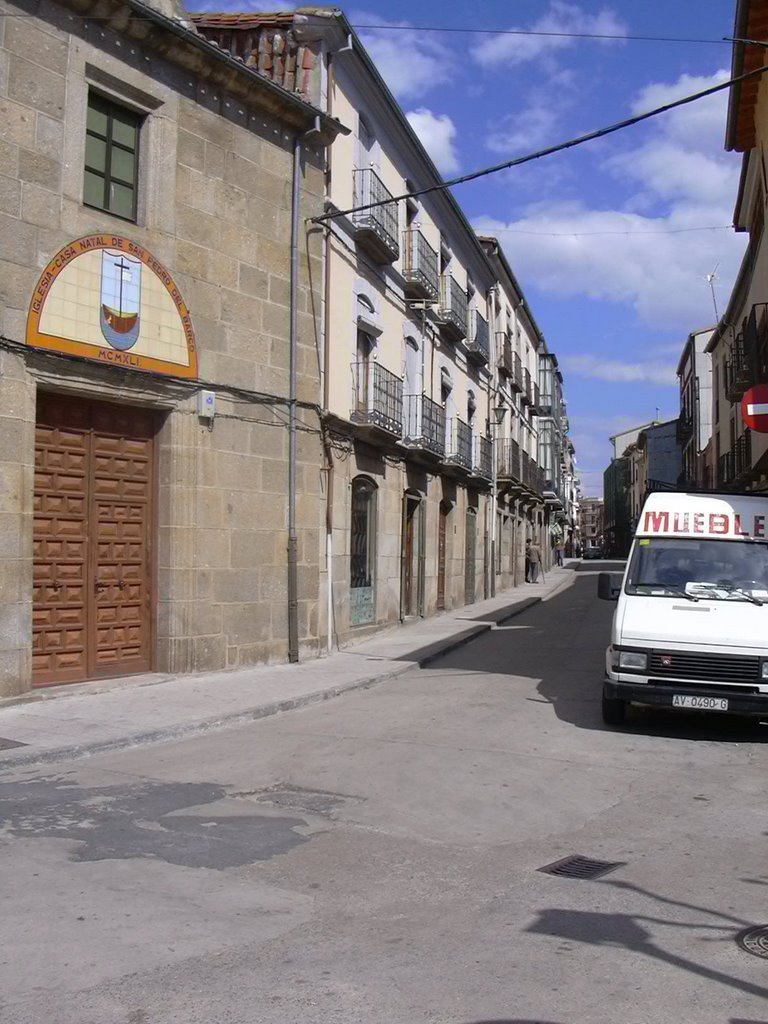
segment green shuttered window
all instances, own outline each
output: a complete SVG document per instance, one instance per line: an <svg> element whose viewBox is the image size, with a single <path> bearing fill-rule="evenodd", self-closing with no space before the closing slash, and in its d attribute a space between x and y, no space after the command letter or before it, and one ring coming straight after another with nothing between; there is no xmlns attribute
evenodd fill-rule
<svg viewBox="0 0 768 1024"><path fill-rule="evenodd" d="M136 113L91 92L88 101L83 201L85 205L107 211L126 220L136 221L137 216L137 196L139 137L142 118Z"/></svg>

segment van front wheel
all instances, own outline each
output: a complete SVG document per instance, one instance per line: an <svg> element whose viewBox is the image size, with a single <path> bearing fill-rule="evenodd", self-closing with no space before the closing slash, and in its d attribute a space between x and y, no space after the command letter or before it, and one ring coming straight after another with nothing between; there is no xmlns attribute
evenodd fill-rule
<svg viewBox="0 0 768 1024"><path fill-rule="evenodd" d="M604 723L610 725L620 725L625 722L627 702L619 699L608 698L603 694L602 701L602 718Z"/></svg>

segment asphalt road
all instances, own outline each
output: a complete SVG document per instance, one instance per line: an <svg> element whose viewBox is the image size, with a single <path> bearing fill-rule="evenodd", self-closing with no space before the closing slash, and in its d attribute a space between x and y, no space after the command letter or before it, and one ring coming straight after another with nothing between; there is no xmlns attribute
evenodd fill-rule
<svg viewBox="0 0 768 1024"><path fill-rule="evenodd" d="M768 727L730 719L639 713L623 731L606 729L599 718L602 662L613 606L595 600L595 573L605 564L587 563L572 588L421 671L314 706L209 735L52 766L21 769L0 778L0 1021L7 1024L605 1024L762 1024L768 1021L768 960L745 953L734 940L741 928L768 923L765 789ZM539 870L572 854L619 865L595 879L558 877Z"/></svg>

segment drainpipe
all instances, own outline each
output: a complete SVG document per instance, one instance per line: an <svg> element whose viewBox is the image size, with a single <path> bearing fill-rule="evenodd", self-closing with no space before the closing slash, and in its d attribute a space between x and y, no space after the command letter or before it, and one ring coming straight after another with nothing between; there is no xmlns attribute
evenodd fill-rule
<svg viewBox="0 0 768 1024"><path fill-rule="evenodd" d="M288 661L294 663L299 661L298 600L297 564L298 560L298 539L296 529L297 412L297 370L298 314L299 249L300 195L302 160L302 143L309 137L320 132L320 119L318 115L312 129L294 137L292 180L290 254L289 379L288 425L289 443L288 488L288 574L287 578L288 600Z"/></svg>

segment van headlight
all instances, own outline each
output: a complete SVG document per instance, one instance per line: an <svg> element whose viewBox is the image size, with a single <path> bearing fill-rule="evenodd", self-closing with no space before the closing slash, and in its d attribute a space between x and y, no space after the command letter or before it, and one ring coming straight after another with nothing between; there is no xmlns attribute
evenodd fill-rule
<svg viewBox="0 0 768 1024"><path fill-rule="evenodd" d="M768 681L768 658L762 662L761 667L761 679Z"/></svg>
<svg viewBox="0 0 768 1024"><path fill-rule="evenodd" d="M643 672L647 670L647 654L643 652L633 651L618 651L618 668L626 670Z"/></svg>

